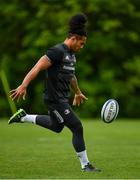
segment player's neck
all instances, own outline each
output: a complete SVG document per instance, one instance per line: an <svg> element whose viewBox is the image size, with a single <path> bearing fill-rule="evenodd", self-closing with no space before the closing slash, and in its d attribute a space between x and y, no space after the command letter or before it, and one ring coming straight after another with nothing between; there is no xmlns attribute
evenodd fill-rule
<svg viewBox="0 0 140 180"><path fill-rule="evenodd" d="M67 38L68 39L65 39L64 43L71 51L71 40Z"/></svg>

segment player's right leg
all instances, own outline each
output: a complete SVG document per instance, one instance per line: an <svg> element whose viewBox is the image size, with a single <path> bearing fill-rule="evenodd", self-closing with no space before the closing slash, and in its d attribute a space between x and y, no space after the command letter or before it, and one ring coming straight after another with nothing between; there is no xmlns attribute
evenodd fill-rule
<svg viewBox="0 0 140 180"><path fill-rule="evenodd" d="M62 122L60 122L60 120L58 116L53 112L49 112L51 113L48 115L38 115L36 118L36 124L43 127L51 130L55 132L60 133L64 127L64 123Z"/></svg>
<svg viewBox="0 0 140 180"><path fill-rule="evenodd" d="M21 121L22 117L26 116L26 114L25 110L21 109L20 109L9 119L8 124L15 123L16 122L17 123L22 122L22 119Z"/></svg>
<svg viewBox="0 0 140 180"><path fill-rule="evenodd" d="M55 113L51 112L50 115L39 115L27 114L24 109L20 109L9 119L8 124L15 123L21 123L25 122L32 123L36 124L40 126L51 130L58 133L61 132L64 126L64 124L60 122L59 118L57 117Z"/></svg>

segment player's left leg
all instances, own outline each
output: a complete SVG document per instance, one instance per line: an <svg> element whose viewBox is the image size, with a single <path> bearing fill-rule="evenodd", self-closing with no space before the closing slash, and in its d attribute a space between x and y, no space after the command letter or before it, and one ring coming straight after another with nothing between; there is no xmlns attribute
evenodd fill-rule
<svg viewBox="0 0 140 180"><path fill-rule="evenodd" d="M81 122L80 121L73 112L71 109L69 116L68 116L66 121L65 124L72 132L73 136L72 139L73 145L76 151L77 155L79 158L81 165L83 171L86 171L90 172L88 171L100 172L100 169L97 168L92 166L90 163L88 158L86 149L84 140L83 131L83 127Z"/></svg>
<svg viewBox="0 0 140 180"><path fill-rule="evenodd" d="M93 167L89 162L85 146L84 138L83 133L83 128L82 124L78 118L74 113L71 108L68 104L64 104L62 105L57 109L64 120L64 124L71 130L72 134L72 142L75 150L80 161L81 165L83 171L100 171L100 169Z"/></svg>

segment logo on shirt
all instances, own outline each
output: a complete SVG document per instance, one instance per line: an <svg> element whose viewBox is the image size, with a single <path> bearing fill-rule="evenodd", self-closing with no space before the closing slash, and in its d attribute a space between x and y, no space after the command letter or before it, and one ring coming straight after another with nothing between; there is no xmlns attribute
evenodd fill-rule
<svg viewBox="0 0 140 180"><path fill-rule="evenodd" d="M75 69L75 67L68 66L65 65L64 64L63 69L67 70L71 70L74 71Z"/></svg>
<svg viewBox="0 0 140 180"><path fill-rule="evenodd" d="M70 110L69 109L65 109L64 114L66 114L66 115L70 113Z"/></svg>
<svg viewBox="0 0 140 180"><path fill-rule="evenodd" d="M67 57L64 59L69 60L69 56L65 56Z"/></svg>

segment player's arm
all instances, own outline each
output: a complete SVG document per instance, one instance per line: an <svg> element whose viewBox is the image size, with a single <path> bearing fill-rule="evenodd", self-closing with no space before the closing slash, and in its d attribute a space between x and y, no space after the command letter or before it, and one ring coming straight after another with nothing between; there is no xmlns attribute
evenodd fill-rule
<svg viewBox="0 0 140 180"><path fill-rule="evenodd" d="M81 103L85 102L83 101L89 99L84 95L83 94L80 89L78 85L77 79L75 75L74 75L71 80L71 86L75 94L73 102L73 105L76 106L77 105L78 107Z"/></svg>
<svg viewBox="0 0 140 180"><path fill-rule="evenodd" d="M28 73L25 77L21 85L15 89L11 91L10 92L10 96L12 99L13 100L18 99L18 100L22 97L24 100L26 95L26 90L31 81L34 80L40 71L47 69L51 66L51 62L46 55L45 55L41 57L38 61Z"/></svg>
<svg viewBox="0 0 140 180"><path fill-rule="evenodd" d="M32 80L36 78L36 77L40 71L47 69L51 66L51 62L50 61L45 54L44 56L42 56L34 66L25 77L22 83L23 86L26 87L27 87Z"/></svg>

